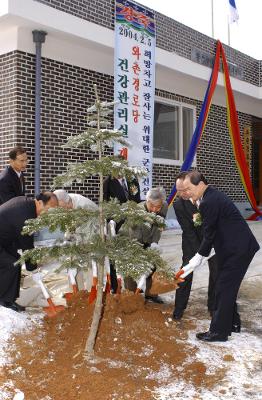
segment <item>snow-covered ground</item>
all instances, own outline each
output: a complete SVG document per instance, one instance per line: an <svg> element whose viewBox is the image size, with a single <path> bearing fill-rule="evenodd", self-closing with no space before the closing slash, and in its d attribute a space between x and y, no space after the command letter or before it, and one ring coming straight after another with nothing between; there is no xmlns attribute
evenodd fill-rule
<svg viewBox="0 0 262 400"><path fill-rule="evenodd" d="M190 319L193 319L196 325L195 331L190 331L188 342L198 349L193 361L200 361L204 363L207 369L206 373L211 374L219 368L226 368L227 372L220 384L210 391L203 389L199 392L196 388L184 381L179 380L159 388L155 399L160 400L189 400L193 399L210 400L221 400L233 399L244 400L249 399L258 400L262 400L262 325L261 321L262 317L262 270L261 275L249 278L244 281L241 288L238 303L242 321L242 328L241 333L233 333L227 342L215 343L204 343L196 339L195 334L207 330L211 321L194 318L194 314L198 315L201 314L201 308L206 309L206 288L193 290L190 301L189 307ZM174 303L174 293L165 295L165 301Z"/></svg>
<svg viewBox="0 0 262 400"><path fill-rule="evenodd" d="M242 319L242 328L241 333L234 333L226 343L203 343L195 338L196 333L208 330L209 320L198 319L202 309L206 307L207 280L208 276L207 267L201 267L195 273L190 302L185 318L193 319L196 326L189 334L188 342L194 346L197 350L194 360L203 362L207 369L207 375L220 368L226 368L226 374L218 386L211 390L201 388L201 392L187 382L180 380L169 382L165 379L169 376L168 365L162 365L156 378L159 382L159 387L152 400L191 400L195 399L208 400L223 400L232 399L245 400L249 399L256 400L262 400L262 325L261 321L262 315L262 250L260 250L255 257L242 284L238 301L239 309ZM18 313L0 306L0 367L9 362L5 352L6 342L12 340L12 335L18 333L22 335L41 322L42 314L38 312ZM179 265L181 258L181 236L175 232L171 230L164 232L161 245L168 260L174 265ZM17 393L13 399L7 396L4 387L0 388L0 400L23 400L23 395L17 388ZM262 222L251 225L253 230L262 248ZM165 301L174 304L175 291L162 296ZM6 382L5 387L12 386L12 382ZM162 377L165 376L164 384Z"/></svg>
<svg viewBox="0 0 262 400"><path fill-rule="evenodd" d="M203 361L207 369L207 374L218 368L226 367L228 372L219 385L212 392L203 390L199 394L194 387L183 381L174 382L159 388L155 400L189 400L193 399L210 400L221 400L233 399L244 400L249 399L262 400L262 226L261 222L251 222L249 224L260 245L260 249L256 254L241 285L238 301L239 309L242 321L242 328L241 333L233 333L228 342L220 343L204 343L196 339L195 334L208 330L210 321L194 319L194 314L201 315L201 310L206 309L208 277L208 269L205 264L194 272L194 276L190 301L188 308L188 312L196 324L196 329L189 332L188 342L192 344L198 349L196 356L198 361ZM170 264L178 268L181 262L181 238L178 230L175 235L171 230L163 233L161 243L165 257ZM174 304L175 292L162 296L165 301ZM224 359L225 355L229 356Z"/></svg>
<svg viewBox="0 0 262 400"><path fill-rule="evenodd" d="M7 356L6 347L8 342L9 347L12 342L12 338L14 334L18 334L23 335L23 333L30 331L36 324L38 327L42 320L43 314L38 312L30 314L26 313L18 313L14 311L1 306L0 307L0 371L2 366L8 364L10 361ZM10 396L6 395L5 388L10 387L14 388L12 381L10 381L5 383L4 387L0 387L0 400L10 400ZM17 392L12 400L24 400L23 394L17 389L15 388L13 389Z"/></svg>

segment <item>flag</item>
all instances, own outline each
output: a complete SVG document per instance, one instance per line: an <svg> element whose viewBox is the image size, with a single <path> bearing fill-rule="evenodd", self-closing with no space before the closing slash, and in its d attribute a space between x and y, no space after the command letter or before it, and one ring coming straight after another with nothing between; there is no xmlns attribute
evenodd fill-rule
<svg viewBox="0 0 262 400"><path fill-rule="evenodd" d="M239 17L238 11L236 7L235 0L229 0L229 20L230 24L231 24L238 21Z"/></svg>

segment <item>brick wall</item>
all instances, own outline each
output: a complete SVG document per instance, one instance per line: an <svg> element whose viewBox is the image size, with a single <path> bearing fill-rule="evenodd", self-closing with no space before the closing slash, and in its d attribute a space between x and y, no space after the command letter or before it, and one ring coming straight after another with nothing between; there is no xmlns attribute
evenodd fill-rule
<svg viewBox="0 0 262 400"><path fill-rule="evenodd" d="M7 153L17 142L17 69L16 56L14 52L0 56L0 94L1 92L0 101L0 133L1 131L0 140L0 166L2 170L8 159Z"/></svg>
<svg viewBox="0 0 262 400"><path fill-rule="evenodd" d="M113 77L56 61L43 58L42 63L42 99L41 134L41 190L49 189L55 175L65 171L67 163L79 161L94 157L94 153L80 149L73 150L60 148L71 134L80 133L85 127L85 109L94 102L93 82L97 83L100 96L104 100L113 100ZM27 172L27 187L33 195L34 153L34 80L35 69L34 62L34 55L18 52L14 52L1 57L3 71L1 84L5 96L1 101L0 113L1 119L0 135L2 144L1 150L2 160L6 159L7 151L17 143L23 144L28 151L30 162ZM226 108L212 105L204 134L202 138L197 157L197 166L206 176L210 182L228 194L235 201L245 201L246 199L236 168L226 124ZM155 164L153 170L153 184L164 186L168 194L174 183L175 177L180 167ZM94 177L89 179L83 184L75 183L70 190L89 196L92 200L97 200L98 194L98 181ZM201 102L156 89L156 95L196 106L198 117L201 107ZM251 125L251 116L239 113L240 131L243 132L244 125Z"/></svg>
<svg viewBox="0 0 262 400"><path fill-rule="evenodd" d="M86 110L94 101L93 83L97 83L99 94L102 99L113 100L113 77L55 61L42 58L42 93L41 116L41 168L40 173L42 190L49 189L54 177L59 173L65 172L67 163L81 161L94 157L94 153L85 149L65 149L61 147L70 135L82 132L86 126L85 122ZM33 55L17 52L18 78L18 102L17 109L18 113L17 134L17 140L25 145L29 153L30 163L27 173L27 187L33 194L34 134L34 80L35 68ZM87 195L95 201L98 195L98 182L96 178L89 178L84 184L74 183L71 190Z"/></svg>
<svg viewBox="0 0 262 400"><path fill-rule="evenodd" d="M191 28L160 13L156 12L157 40L157 47L173 52L188 59L191 59L191 50L195 47L209 54L215 55L215 40ZM114 0L34 0L83 19L114 30ZM252 84L261 86L260 69L260 62L249 56L224 45L224 47L228 61L235 64L243 69L243 80Z"/></svg>

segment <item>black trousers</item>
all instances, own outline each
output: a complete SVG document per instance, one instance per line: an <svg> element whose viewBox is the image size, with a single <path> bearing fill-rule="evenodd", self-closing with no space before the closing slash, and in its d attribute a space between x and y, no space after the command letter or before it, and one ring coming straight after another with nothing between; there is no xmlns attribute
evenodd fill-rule
<svg viewBox="0 0 262 400"><path fill-rule="evenodd" d="M117 275L116 270L114 266L114 264L111 260L110 263L110 273L111 289L111 290L114 295L117 291L118 284L117 279Z"/></svg>
<svg viewBox="0 0 262 400"><path fill-rule="evenodd" d="M0 301L14 302L19 296L21 276L21 266L17 265L14 265L18 258L19 257L9 253L4 248L0 248Z"/></svg>
<svg viewBox="0 0 262 400"><path fill-rule="evenodd" d="M237 259L229 260L219 269L218 274L215 291L216 293L216 309L211 321L210 327L210 331L226 335L231 334L232 324L240 324L240 317L237 311L236 301L239 289L242 281L250 263L253 257L247 256L242 256Z"/></svg>
<svg viewBox="0 0 262 400"><path fill-rule="evenodd" d="M192 285L193 272L186 277L184 282L179 284L179 289L176 290L175 305L174 312L181 313L186 309L188 303ZM215 287L217 276L217 263L216 256L214 256L208 260L209 272L208 296L207 303L208 311L213 312L216 308L216 302Z"/></svg>
<svg viewBox="0 0 262 400"><path fill-rule="evenodd" d="M111 292L114 294L118 293L117 292L118 285L117 278L117 273L116 271L114 262L110 260L110 274ZM119 230L124 222L124 220L123 220L116 223L116 227L115 229L117 235L119 231Z"/></svg>

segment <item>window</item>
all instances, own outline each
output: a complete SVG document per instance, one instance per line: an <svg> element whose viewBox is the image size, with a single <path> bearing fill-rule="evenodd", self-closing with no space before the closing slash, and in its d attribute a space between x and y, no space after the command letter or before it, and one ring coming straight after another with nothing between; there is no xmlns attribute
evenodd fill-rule
<svg viewBox="0 0 262 400"><path fill-rule="evenodd" d="M166 164L182 165L192 137L195 124L195 108L184 104L179 104L161 99L161 100L155 102L154 121L154 139L153 152L154 162Z"/></svg>

